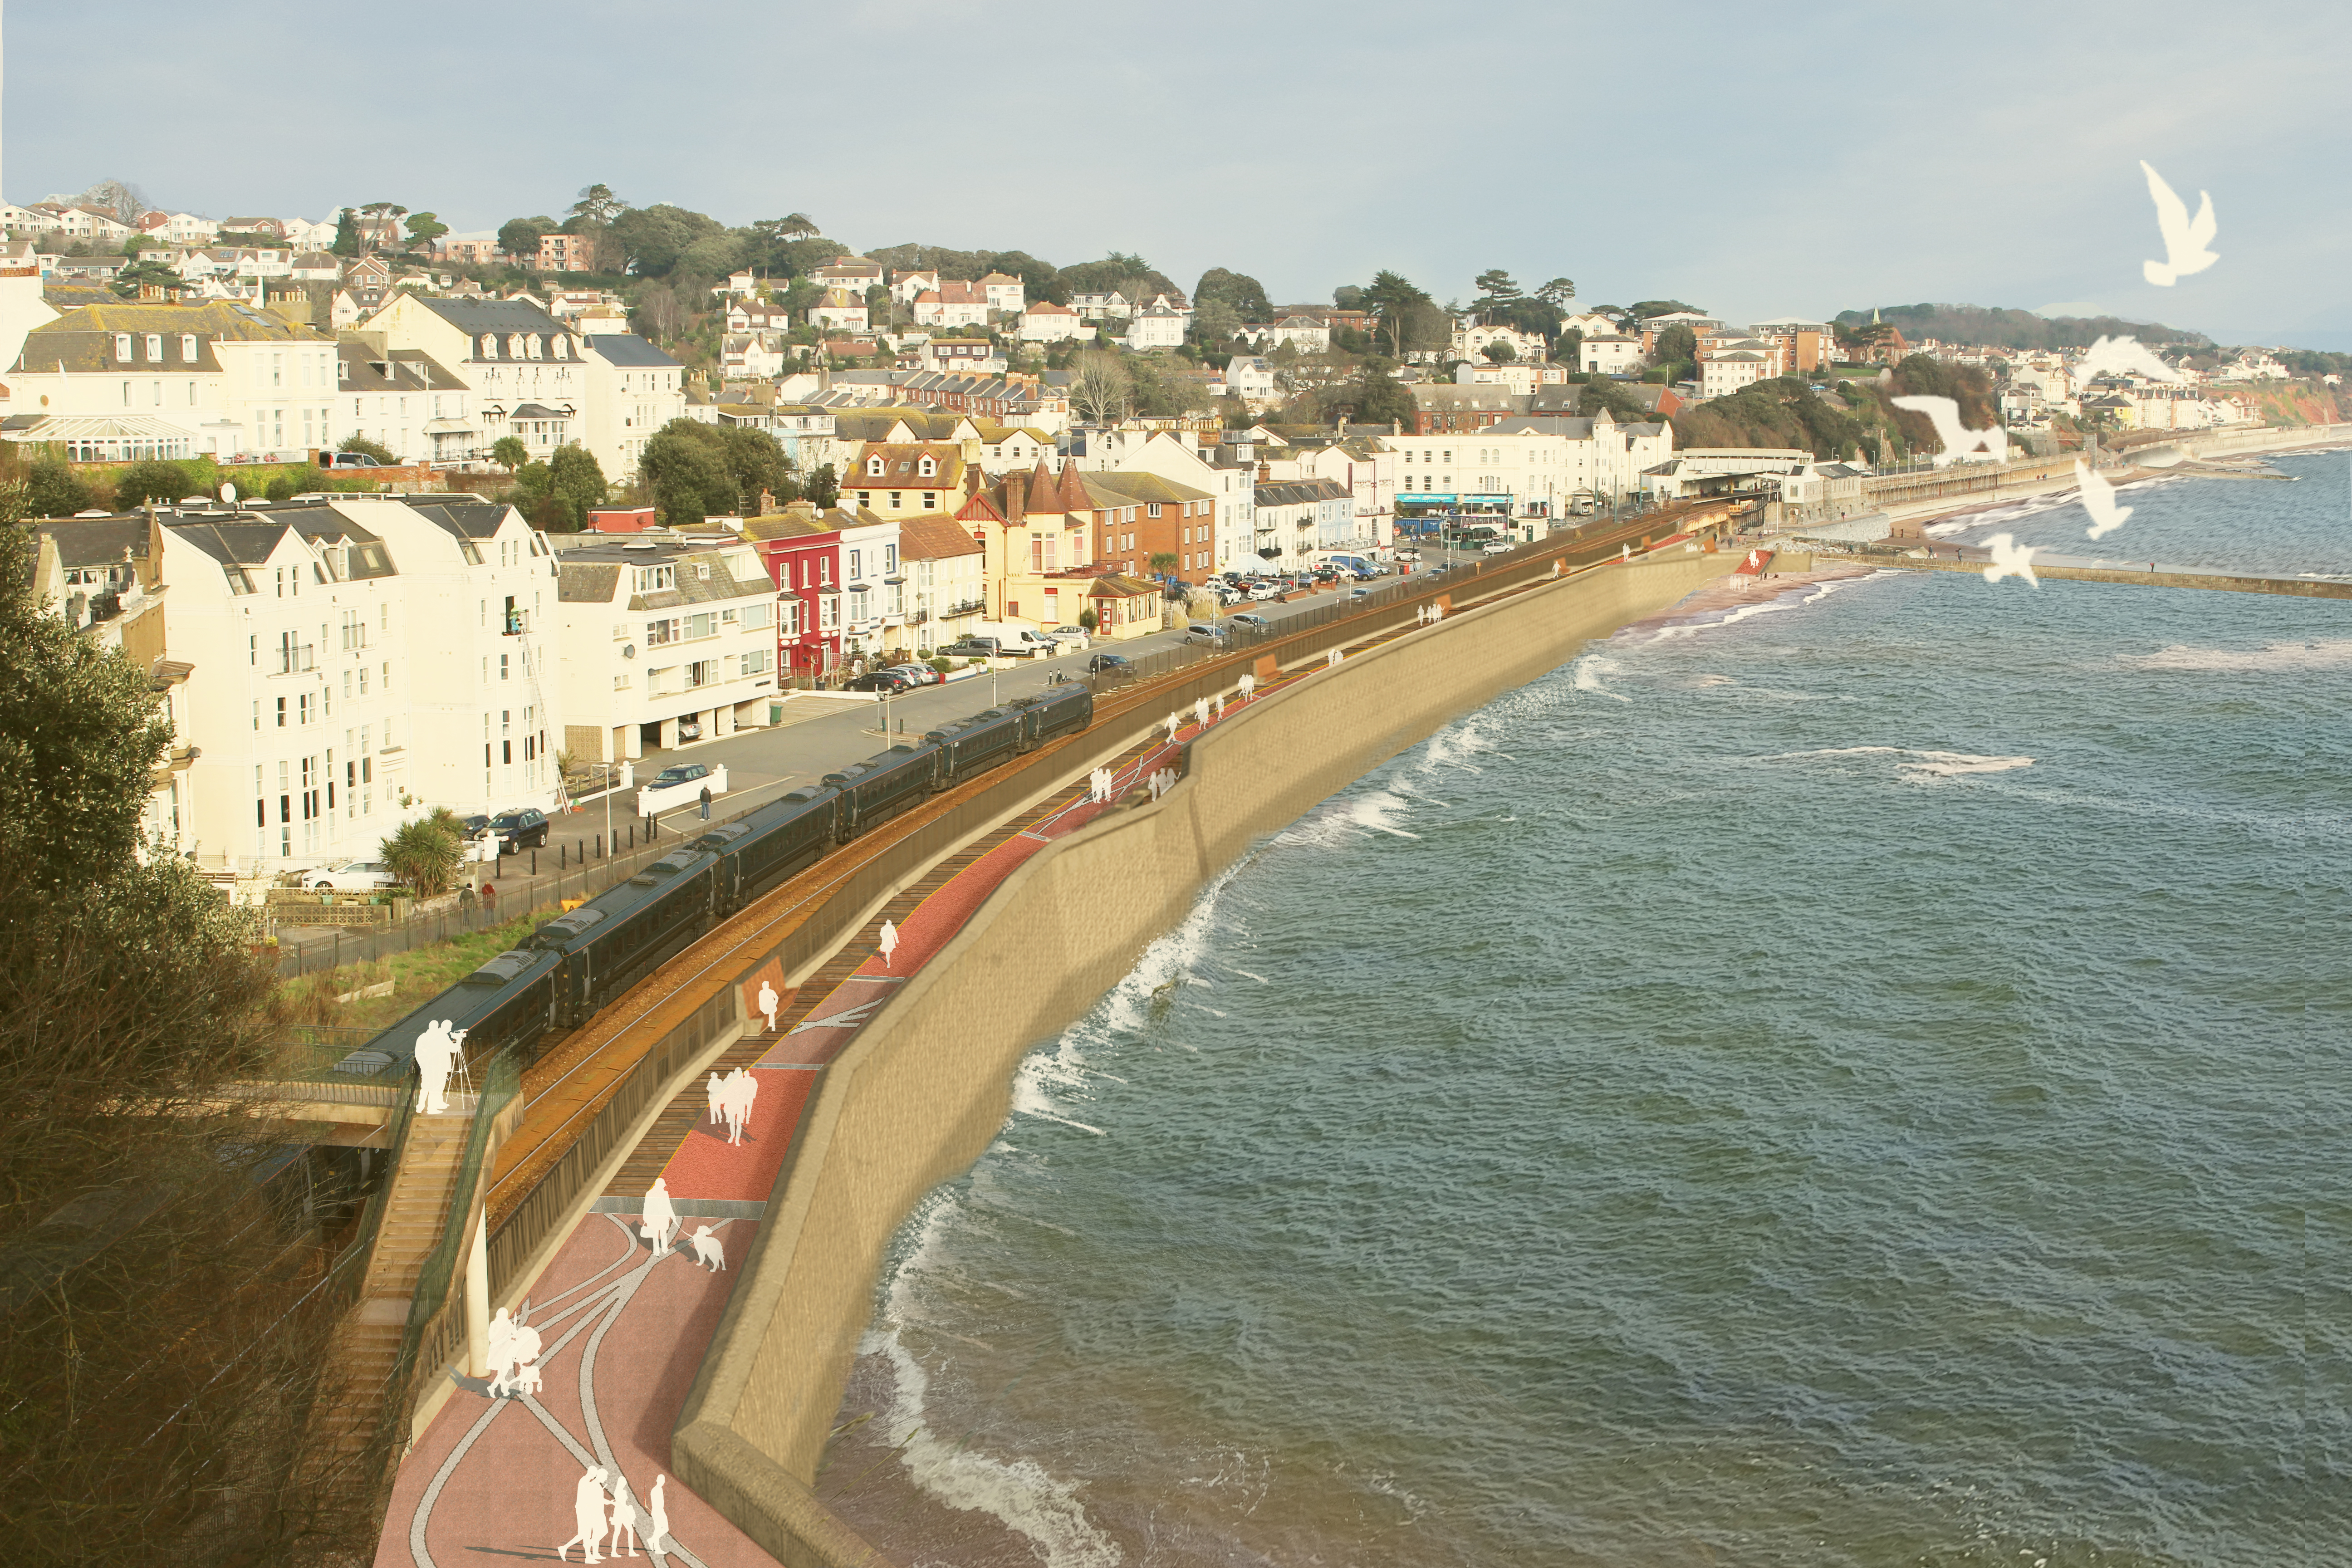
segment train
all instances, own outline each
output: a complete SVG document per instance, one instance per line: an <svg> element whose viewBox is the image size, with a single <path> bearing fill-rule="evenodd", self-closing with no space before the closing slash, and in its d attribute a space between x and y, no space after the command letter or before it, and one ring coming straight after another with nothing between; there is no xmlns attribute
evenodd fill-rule
<svg viewBox="0 0 2352 1568"><path fill-rule="evenodd" d="M341 1071L375 1078L404 1076L419 1037L436 1021L465 1032L464 1053L470 1061L509 1047L529 1062L552 1037L577 1027L732 914L784 880L940 791L958 785L1058 737L1085 731L1094 721L1093 692L1075 683L961 719L831 773L673 849L593 900L538 924L522 947L499 954L338 1062Z"/></svg>

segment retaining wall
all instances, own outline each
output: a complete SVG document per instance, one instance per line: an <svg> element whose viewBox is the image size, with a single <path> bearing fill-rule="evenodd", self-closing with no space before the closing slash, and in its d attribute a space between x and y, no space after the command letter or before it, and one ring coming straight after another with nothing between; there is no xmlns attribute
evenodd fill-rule
<svg viewBox="0 0 2352 1568"><path fill-rule="evenodd" d="M1021 1057L1083 1015L1130 970L1142 946L1182 919L1202 884L1249 846L1450 721L1565 662L1582 643L1666 606L1727 571L1727 556L1694 552L1608 566L1466 611L1348 659L1235 712L1192 745L1188 773L1163 801L1121 811L1043 849L1020 868L833 1064L806 1111L744 1270L678 1419L672 1458L677 1474L771 1553L792 1566L877 1563L879 1555L818 1502L810 1489L859 1341L872 1317L874 1283L892 1237L927 1192L967 1170L1002 1128Z"/></svg>

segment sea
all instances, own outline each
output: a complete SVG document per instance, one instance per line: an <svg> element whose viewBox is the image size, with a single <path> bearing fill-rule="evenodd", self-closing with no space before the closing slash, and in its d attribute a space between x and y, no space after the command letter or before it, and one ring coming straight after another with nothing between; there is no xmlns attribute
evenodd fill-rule
<svg viewBox="0 0 2352 1568"><path fill-rule="evenodd" d="M1003 1134L966 1177L936 1192L898 1236L861 1362L882 1466L931 1507L999 1529L1014 1560L1063 1568L1222 1565L2324 1565L2352 1562L2352 601L1885 571L1796 587L1769 602L1631 628L1446 728L1252 848L1087 1017L1025 1061ZM2173 478L2125 489L2134 517L2095 546L2073 501L2027 501L1944 529L1971 543L2000 531L2052 551L2291 574L2352 574L2352 453L2280 457L2291 482ZM881 1521L861 1525L901 1564L980 1561Z"/></svg>

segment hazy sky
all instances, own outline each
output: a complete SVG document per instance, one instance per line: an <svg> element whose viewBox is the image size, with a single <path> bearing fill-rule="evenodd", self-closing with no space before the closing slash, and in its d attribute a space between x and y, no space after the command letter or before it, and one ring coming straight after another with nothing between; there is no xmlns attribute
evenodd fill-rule
<svg viewBox="0 0 2352 1568"><path fill-rule="evenodd" d="M1499 264L1528 286L1565 274L1589 304L1675 297L1737 321L1925 300L2035 308L2064 301L2201 329L2221 339L2352 349L2352 178L2344 169L2342 63L2352 57L2352 7L2250 5L1599 5L1493 0L1475 7L1286 0L1237 9L933 0L761 5L576 0L562 8L425 0L376 15L283 0L121 0L105 9L102 46L85 5L20 0L7 12L4 192L19 203L118 175L173 209L314 217L374 198L432 209L460 231L562 208L592 180L640 205L667 200L736 223L802 210L857 247L907 241L1027 250L1060 264L1133 250L1187 287L1210 265L1254 273L1277 300L1316 299L1391 266L1446 300ZM2141 259L2163 256L2137 162L2147 158L2193 207L2212 193L2220 262L2167 289L2142 281Z"/></svg>

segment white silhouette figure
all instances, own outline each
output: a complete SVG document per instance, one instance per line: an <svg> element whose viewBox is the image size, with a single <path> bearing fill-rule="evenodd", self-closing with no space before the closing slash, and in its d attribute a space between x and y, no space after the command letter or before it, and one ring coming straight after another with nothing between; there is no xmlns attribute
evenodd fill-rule
<svg viewBox="0 0 2352 1568"><path fill-rule="evenodd" d="M2002 576L2016 575L2038 589L2038 579L2031 563L2037 547L2018 545L2011 533L2004 532L1993 536L1986 542L1992 559L1983 569L1983 576L1989 584L1997 583Z"/></svg>
<svg viewBox="0 0 2352 1568"><path fill-rule="evenodd" d="M1181 731L1181 721L1180 713L1171 712L1168 717L1166 722L1171 742L1175 741Z"/></svg>
<svg viewBox="0 0 2352 1568"><path fill-rule="evenodd" d="M1341 649L1334 648L1328 651L1327 658L1327 667L1335 667L1343 661L1344 655Z"/></svg>
<svg viewBox="0 0 2352 1568"><path fill-rule="evenodd" d="M2085 384L2103 374L2137 374L2158 382L2181 383L2185 377L2129 335L2112 338L2100 336L2075 366L2078 380Z"/></svg>
<svg viewBox="0 0 2352 1568"><path fill-rule="evenodd" d="M1194 707L1196 727L1205 729L1211 721L1211 705L1207 697L1197 699Z"/></svg>
<svg viewBox="0 0 2352 1568"><path fill-rule="evenodd" d="M780 1005L780 996L770 982L763 980L758 997L759 1007L765 1019L766 1032L773 1034L777 1026L777 1015Z"/></svg>
<svg viewBox="0 0 2352 1568"><path fill-rule="evenodd" d="M1255 691L1255 679L1254 675L1245 673L1238 680L1238 689L1241 700L1245 702L1251 699Z"/></svg>
<svg viewBox="0 0 2352 1568"><path fill-rule="evenodd" d="M628 1555L637 1556L638 1528L643 1515L634 1500L625 1476L616 1471L614 1475L610 1535L605 1545L606 1556L618 1557L621 1539L625 1533L628 1538Z"/></svg>
<svg viewBox="0 0 2352 1568"><path fill-rule="evenodd" d="M642 1205L643 1229L657 1256L667 1253L679 1224L665 1179L657 1176L647 1192Z"/></svg>
<svg viewBox="0 0 2352 1568"><path fill-rule="evenodd" d="M899 944L898 931L892 922L886 919L882 924L879 938L879 947L887 969L890 964L894 954Z"/></svg>
<svg viewBox="0 0 2352 1568"><path fill-rule="evenodd" d="M713 1235L711 1226L700 1225L689 1238L697 1264L708 1268L714 1272L726 1270L720 1241Z"/></svg>
<svg viewBox="0 0 2352 1568"><path fill-rule="evenodd" d="M535 1364L526 1364L517 1369L506 1386L506 1392L535 1398L542 1387L541 1368Z"/></svg>
<svg viewBox="0 0 2352 1568"><path fill-rule="evenodd" d="M514 1325L507 1353L506 1371L502 1373L505 1391L511 1393L527 1386L535 1393L539 1385L539 1369L535 1364L543 1350L538 1330L527 1323L518 1321Z"/></svg>
<svg viewBox="0 0 2352 1568"><path fill-rule="evenodd" d="M2082 501L2092 521L2086 531L2089 538L2095 540L2121 527L2135 509L2116 503L2116 487L2076 458L2074 470L2081 491Z"/></svg>
<svg viewBox="0 0 2352 1568"><path fill-rule="evenodd" d="M2209 193L2200 191L2200 207L2194 220L2189 219L2185 205L2146 160L2139 162L2156 207L2160 234L2168 254L2165 262L2143 261L2143 274L2147 283L2170 287L2178 278L2204 270L2218 260L2218 255L2206 248L2216 234L2217 223Z"/></svg>
<svg viewBox="0 0 2352 1568"><path fill-rule="evenodd" d="M450 1019L433 1022L419 1037L415 1049L415 1058L420 1073L420 1089L417 1109L422 1114L436 1115L447 1112L446 1086L458 1047L457 1038L452 1037Z"/></svg>
<svg viewBox="0 0 2352 1568"><path fill-rule="evenodd" d="M494 1394L499 1391L512 1359L510 1347L514 1326L509 1309L502 1307L497 1310L488 1327L487 1340L486 1361L489 1374L488 1388Z"/></svg>
<svg viewBox="0 0 2352 1568"><path fill-rule="evenodd" d="M1937 467L1947 466L1965 456L1974 458L1980 447L1995 462L2005 460L2009 433L1997 425L1982 431L1969 429L1961 423L1956 400L1942 396L1909 395L1891 399L1895 407L1926 414L1933 425L1943 448L1933 458Z"/></svg>
<svg viewBox="0 0 2352 1568"><path fill-rule="evenodd" d="M1225 699L1223 693L1217 693L1213 700L1212 710L1213 720L1221 723L1225 705Z"/></svg>
<svg viewBox="0 0 2352 1568"><path fill-rule="evenodd" d="M1429 605L1429 618L1432 625L1436 624L1442 620L1445 612L1445 607L1440 604L1433 603Z"/></svg>
<svg viewBox="0 0 2352 1568"><path fill-rule="evenodd" d="M724 1081L714 1069L709 1075L707 1089L709 1120L713 1124L725 1121L726 1089Z"/></svg>
<svg viewBox="0 0 2352 1568"><path fill-rule="evenodd" d="M730 1144L740 1146L756 1099L758 1085L756 1078L748 1068L739 1068L730 1075L726 1094L726 1109L730 1130Z"/></svg>
<svg viewBox="0 0 2352 1568"><path fill-rule="evenodd" d="M658 1473L648 1499L649 1530L643 1539L648 1551L663 1551L668 1535L665 1493L666 1475Z"/></svg>
<svg viewBox="0 0 2352 1568"><path fill-rule="evenodd" d="M1621 560L1630 561L1631 548L1629 543L1621 543Z"/></svg>
<svg viewBox="0 0 2352 1568"><path fill-rule="evenodd" d="M569 1546L576 1542L583 1547L583 1562L593 1563L604 1561L598 1548L608 1529L605 1510L608 1499L604 1488L605 1472L601 1467L590 1468L576 1485L574 1505L576 1531L574 1536L559 1547L559 1561L565 1561Z"/></svg>

